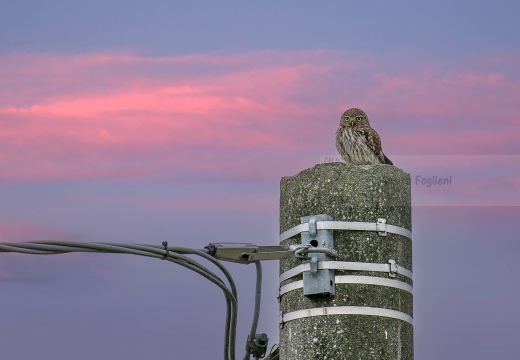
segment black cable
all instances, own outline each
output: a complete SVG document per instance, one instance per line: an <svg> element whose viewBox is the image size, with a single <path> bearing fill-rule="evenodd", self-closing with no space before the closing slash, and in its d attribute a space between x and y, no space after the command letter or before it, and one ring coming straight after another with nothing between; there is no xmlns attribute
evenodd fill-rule
<svg viewBox="0 0 520 360"><path fill-rule="evenodd" d="M261 298L262 273L262 268L259 260L255 262L256 268L256 280L255 299L255 303L254 314L251 329L248 340L254 341L256 334L259 317L260 312ZM250 347L246 346L247 351L244 357L244 360L250 360L250 353L249 348Z"/></svg>
<svg viewBox="0 0 520 360"><path fill-rule="evenodd" d="M160 247L152 245L133 245L110 243L82 243L58 241L38 241L36 242L14 243L8 243L0 244L0 252L17 252L29 254L37 254L44 255L75 252L90 252L123 253L165 259L180 265L198 273L222 289L226 298L226 305L227 309L224 360L235 360L235 346L237 315L237 295L235 283L226 268L218 261L202 251L184 248L166 247ZM218 276L194 260L182 255L175 253L175 249L182 253L198 255L215 264L224 274L230 285L231 291L226 285Z"/></svg>
<svg viewBox="0 0 520 360"><path fill-rule="evenodd" d="M231 319L227 316L225 333L230 335L226 338L225 347L225 355L230 350L232 359L236 358L235 357L236 329L238 309L237 308L238 304L237 291L235 283L230 273L224 265L206 252L208 250L198 250L180 247L168 247L173 251L186 254L197 255L211 262L221 270L226 277L231 288L231 290L237 301L235 305L235 311L231 312L231 318ZM149 245L152 247L157 247L154 245ZM230 314L228 310L227 314ZM227 358L227 355L224 356Z"/></svg>
<svg viewBox="0 0 520 360"><path fill-rule="evenodd" d="M236 288L232 279L226 268L225 273L227 278L231 280L233 290L230 294L228 289L220 278L193 260L178 254L170 253L168 260L178 264L196 272L207 278L218 286L221 287L230 302L228 309L226 318L225 341L224 351L225 355L224 360L230 359L235 360L235 354L236 330L238 306L236 298ZM133 245L114 243L83 243L51 241L33 242L39 247L51 245L54 251L64 252L83 251L86 249L104 252L129 253L139 255L164 259L166 251L162 247L151 245ZM219 262L211 257L211 261L216 264ZM209 257L209 255L202 253L204 258ZM26 248L32 244L26 243L24 245ZM198 251L190 249L189 252L194 253ZM220 269L225 269L224 265L220 264ZM170 250L175 250L175 247L169 247ZM131 253L124 249L132 249ZM178 261L179 257L183 261ZM154 255L148 253L150 252L154 253Z"/></svg>
<svg viewBox="0 0 520 360"><path fill-rule="evenodd" d="M203 252L197 250L191 249L172 247L168 247L168 250L176 252L184 252L198 255L208 260L218 266L222 271L226 277L231 287L231 292L234 297L234 300L230 298L230 304L227 304L228 308L226 312L225 341L224 351L226 360L231 355L231 360L235 360L235 348L236 330L238 307L236 286L231 276L226 268L217 260ZM138 248L146 247L153 249L159 253L165 251L165 250L157 246L151 245L121 245L125 247ZM217 276L207 269L193 260L178 254L176 255L181 256L187 261L192 262L201 268L206 272L213 275L217 280L222 281Z"/></svg>

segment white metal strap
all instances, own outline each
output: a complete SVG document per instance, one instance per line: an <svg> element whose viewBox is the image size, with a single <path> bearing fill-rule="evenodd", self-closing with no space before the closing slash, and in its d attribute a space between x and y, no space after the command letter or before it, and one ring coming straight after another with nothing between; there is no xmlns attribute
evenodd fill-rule
<svg viewBox="0 0 520 360"><path fill-rule="evenodd" d="M368 276L346 275L336 275L335 278L335 284L365 284L382 286L391 287L403 290L413 294L413 287L409 284L398 280L385 278ZM299 280L290 283L281 287L279 292L279 296L283 295L291 291L298 289L303 288L303 280Z"/></svg>
<svg viewBox="0 0 520 360"><path fill-rule="evenodd" d="M363 271L386 272L391 272L391 265L388 263L375 263L353 262L331 261L318 262L318 269L331 269L340 270ZM310 271L310 263L304 263L293 268L281 274L279 278L280 283L305 271ZM398 265L397 267L396 273L400 274L412 280L413 275L411 271Z"/></svg>
<svg viewBox="0 0 520 360"><path fill-rule="evenodd" d="M282 323L303 318L316 316L339 315L358 315L379 316L397 319L407 322L413 325L413 317L407 314L399 311L381 308L357 306L340 306L336 307L329 307L305 309L287 313L280 315L279 322Z"/></svg>
<svg viewBox="0 0 520 360"><path fill-rule="evenodd" d="M372 223L368 222L354 222L332 221L317 221L316 226L317 230L342 230L363 231L367 231L388 232L401 235L411 239L412 235L411 231L405 228L400 227L383 223L376 222ZM299 234L305 231L309 231L309 226L307 222L296 226L280 234L280 241L282 241Z"/></svg>
<svg viewBox="0 0 520 360"><path fill-rule="evenodd" d="M304 223L296 226L284 232L280 235L280 241L282 241L299 234L305 231L309 231L309 225L308 223Z"/></svg>

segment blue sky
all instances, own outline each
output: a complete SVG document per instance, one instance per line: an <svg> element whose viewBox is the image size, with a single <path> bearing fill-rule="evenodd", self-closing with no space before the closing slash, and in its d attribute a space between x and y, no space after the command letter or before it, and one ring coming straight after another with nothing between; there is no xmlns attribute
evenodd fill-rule
<svg viewBox="0 0 520 360"><path fill-rule="evenodd" d="M418 2L407 1L331 2L293 1L259 3L232 1L19 1L0 4L0 241L63 240L161 244L164 239L175 245L199 248L216 241L245 241L260 244L277 243L279 180L336 155L334 135L342 111L355 106L363 108L382 139L383 149L396 165L411 174L413 199L415 352L417 359L511 359L520 356L520 348L512 335L519 332L520 279L515 268L520 253L515 226L520 210L520 104L519 2L454 1ZM0 254L0 282L4 312L0 326L0 343L6 358L74 359L111 358L140 359L147 357L219 358L221 351L225 304L221 293L197 275L163 262L120 255L75 254L46 257ZM277 341L277 263L266 263L260 330ZM240 304L238 349L240 355L251 317L254 268L230 264L238 283ZM415 181L416 177L453 176L450 187L429 187Z"/></svg>
<svg viewBox="0 0 520 360"><path fill-rule="evenodd" d="M411 51L416 56L431 56L448 57L475 52L508 50L519 45L516 36L518 3L506 0L495 3L480 1L438 1L429 3L408 1L372 1L368 2L332 1L321 3L310 1L293 1L258 3L231 1L212 2L208 1L155 1L151 4L144 1L128 1L123 4L118 1L41 1L37 7L33 1L20 1L2 6L2 49L12 51L22 44L31 50L76 52L113 49L123 47L141 48L153 53L174 54L189 54L219 51L330 49L366 51L373 53L386 53L396 51Z"/></svg>

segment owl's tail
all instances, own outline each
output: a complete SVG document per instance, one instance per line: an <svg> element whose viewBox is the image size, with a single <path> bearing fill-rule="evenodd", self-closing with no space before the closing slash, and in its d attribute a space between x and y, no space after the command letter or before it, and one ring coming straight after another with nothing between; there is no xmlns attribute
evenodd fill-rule
<svg viewBox="0 0 520 360"><path fill-rule="evenodd" d="M384 159L383 164L392 165L393 165L393 163L383 152L383 155Z"/></svg>

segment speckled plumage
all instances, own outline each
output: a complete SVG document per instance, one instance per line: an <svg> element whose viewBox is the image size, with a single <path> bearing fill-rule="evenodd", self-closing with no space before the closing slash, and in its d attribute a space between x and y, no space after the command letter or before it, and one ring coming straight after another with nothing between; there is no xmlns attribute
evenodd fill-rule
<svg viewBox="0 0 520 360"><path fill-rule="evenodd" d="M336 133L336 146L339 153L343 159L347 164L364 165L384 164L393 165L392 160L391 162L382 151L380 138L376 131L371 127L367 116L363 111L357 108L351 108L343 113L341 117L339 127Z"/></svg>

